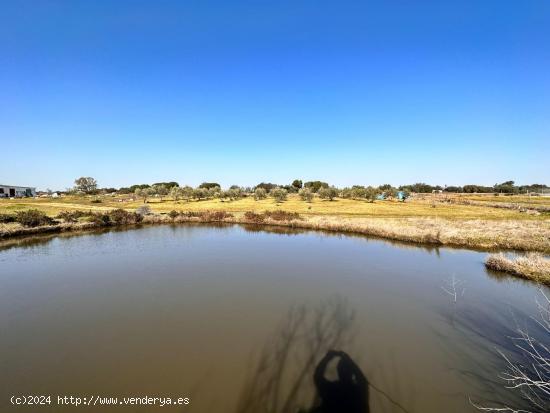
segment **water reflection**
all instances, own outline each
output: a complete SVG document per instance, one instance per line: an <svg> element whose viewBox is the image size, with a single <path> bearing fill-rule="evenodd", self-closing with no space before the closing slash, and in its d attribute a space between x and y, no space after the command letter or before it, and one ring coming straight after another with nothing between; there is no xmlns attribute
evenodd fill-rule
<svg viewBox="0 0 550 413"><path fill-rule="evenodd" d="M373 240L406 249L421 250L440 256L440 247L436 245L412 243L411 242L399 241L353 233L342 233L318 229L308 229L271 225L239 224L235 224L219 222L205 223L197 223L189 222L182 224L165 224L164 227L168 227L175 231L183 226L187 228L215 228L221 230L237 226L250 233L262 233L293 236L308 234L321 234L325 236L340 238L355 238L362 239L366 241ZM3 240L0 240L0 251L12 248L31 248L49 243L56 239L62 240L84 235L98 236L107 233L115 233L120 232L135 231L147 226L146 224L127 227L113 227L89 229L85 229L73 232L62 232L20 236ZM453 249L453 246L446 246L447 249Z"/></svg>
<svg viewBox="0 0 550 413"><path fill-rule="evenodd" d="M355 314L346 301L339 297L334 297L323 302L314 309L304 305L292 307L278 330L268 341L261 353L258 361L242 391L237 410L240 413L249 413L261 411L273 413L297 411L306 407L313 396L313 388L311 379L314 375L316 363L332 349L349 347L353 334Z"/></svg>
<svg viewBox="0 0 550 413"><path fill-rule="evenodd" d="M51 393L90 393L132 396L143 394L190 396L193 402L181 412L306 413L329 411L410 412L475 412L468 399L501 400L505 390L498 378L503 362L493 350L513 333L499 326L511 326L508 307L521 308L526 317L536 315L534 285L513 279L501 282L486 276L482 253L442 248L440 257L419 247L393 248L389 242L315 231L296 231L280 227L245 228L239 226L194 224L113 230L81 236L76 233L37 238L17 248L0 251L0 411L12 411L5 395L33 390ZM442 289L454 275L468 287L456 300ZM106 408L102 411L161 411L152 409ZM342 405L342 399L356 401L350 405Z"/></svg>

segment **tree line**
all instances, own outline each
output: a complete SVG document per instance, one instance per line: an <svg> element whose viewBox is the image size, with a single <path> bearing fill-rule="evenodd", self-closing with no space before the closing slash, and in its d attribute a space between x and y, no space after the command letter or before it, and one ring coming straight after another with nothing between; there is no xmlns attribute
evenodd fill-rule
<svg viewBox="0 0 550 413"><path fill-rule="evenodd" d="M262 182L253 187L245 187L234 185L224 190L218 182L205 182L194 188L187 185L181 186L175 181L133 185L129 187L115 188L98 188L97 181L91 177L82 177L75 180L75 185L69 192L87 194L131 194L141 198L145 202L152 197L162 198L169 197L177 201L182 200L198 200L218 198L222 200L232 201L247 196L252 196L257 200L264 199L269 196L278 201L285 201L288 194L297 193L303 201L311 201L315 195L323 199L332 200L337 197L352 199L364 199L372 202L378 198L396 198L404 200L412 193L431 193L435 192L464 193L524 194L529 193L540 193L550 188L544 184L537 184L517 186L513 180L497 184L491 187L479 185L449 186L430 185L425 183L418 183L396 187L389 184L374 186L356 185L339 189L323 181L304 181L297 179L288 185L279 185L268 182Z"/></svg>

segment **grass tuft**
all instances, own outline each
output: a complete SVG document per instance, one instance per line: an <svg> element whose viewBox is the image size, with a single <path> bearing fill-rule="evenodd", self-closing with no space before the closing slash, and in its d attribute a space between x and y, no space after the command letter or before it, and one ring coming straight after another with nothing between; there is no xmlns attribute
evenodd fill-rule
<svg viewBox="0 0 550 413"><path fill-rule="evenodd" d="M513 275L532 280L545 284L550 285L550 259L539 253L535 253L531 252L524 255L513 258L508 257L502 253L489 255L485 263L486 267L493 270L505 272Z"/></svg>

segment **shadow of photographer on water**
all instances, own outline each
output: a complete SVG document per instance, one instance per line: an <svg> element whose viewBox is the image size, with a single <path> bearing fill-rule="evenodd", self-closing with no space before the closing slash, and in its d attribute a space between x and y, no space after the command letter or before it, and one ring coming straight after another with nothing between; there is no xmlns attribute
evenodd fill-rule
<svg viewBox="0 0 550 413"><path fill-rule="evenodd" d="M317 404L308 412L313 413L369 413L369 393L368 388L369 384L367 379L361 370L351 358L348 354L342 351L329 350L317 366L314 373L314 382L316 390ZM339 358L336 370L338 376L337 380L328 380L326 377L327 368L332 360Z"/></svg>

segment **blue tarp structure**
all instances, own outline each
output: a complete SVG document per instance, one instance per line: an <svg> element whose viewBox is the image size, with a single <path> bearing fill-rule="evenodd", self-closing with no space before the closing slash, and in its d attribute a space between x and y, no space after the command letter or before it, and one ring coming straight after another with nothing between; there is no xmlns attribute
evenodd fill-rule
<svg viewBox="0 0 550 413"><path fill-rule="evenodd" d="M404 191L399 191L398 190L397 195L398 200L402 201L405 200L405 195ZM383 194L379 194L376 198L378 200L387 200L386 193L381 193Z"/></svg>

